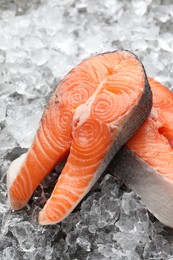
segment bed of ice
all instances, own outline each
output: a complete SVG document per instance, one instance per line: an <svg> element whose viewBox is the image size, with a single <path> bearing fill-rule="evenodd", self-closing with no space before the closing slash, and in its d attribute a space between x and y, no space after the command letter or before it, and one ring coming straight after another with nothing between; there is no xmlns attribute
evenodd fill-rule
<svg viewBox="0 0 173 260"><path fill-rule="evenodd" d="M59 225L44 227L38 225L37 220L38 211L45 199L44 196L48 196L58 174L59 168L37 189L28 207L16 214L9 209L5 182L7 169L11 161L25 151L29 146L36 130L44 107L59 80L74 66L87 57L99 53L123 48L131 50L139 56L145 66L148 75L171 87L173 74L173 0L107 0L103 1L97 0L29 0L0 0L0 167L0 259L9 260L31 259L36 260L53 260L57 259L68 260L102 260L106 259L119 260L150 260L173 259L173 231L160 223L147 211L136 195L125 187L107 172L107 173L83 202L68 218Z"/></svg>

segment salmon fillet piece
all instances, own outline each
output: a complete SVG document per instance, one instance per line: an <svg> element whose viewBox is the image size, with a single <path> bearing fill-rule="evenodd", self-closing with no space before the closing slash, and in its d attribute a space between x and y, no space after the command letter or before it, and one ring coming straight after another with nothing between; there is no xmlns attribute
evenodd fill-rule
<svg viewBox="0 0 173 260"><path fill-rule="evenodd" d="M100 176L115 154L120 148L133 134L136 130L144 121L150 112L152 100L152 96L145 72L143 66L134 54L128 51L117 51L108 53L101 54L86 60L77 66L65 76L56 89L45 110L41 119L40 125L32 144L26 155L23 155L12 163L7 174L8 193L11 206L14 210L18 210L24 207L32 195L37 186L54 167L63 160L67 158L65 166L49 199L39 214L39 223L45 225L58 223L68 216L71 212L91 188Z"/></svg>
<svg viewBox="0 0 173 260"><path fill-rule="evenodd" d="M155 216L158 219L167 226L173 227L173 151L173 93L160 83L150 78L149 81L153 95L153 104L151 112L148 118L135 134L119 152L110 166L113 173L120 178L139 195L146 206Z"/></svg>

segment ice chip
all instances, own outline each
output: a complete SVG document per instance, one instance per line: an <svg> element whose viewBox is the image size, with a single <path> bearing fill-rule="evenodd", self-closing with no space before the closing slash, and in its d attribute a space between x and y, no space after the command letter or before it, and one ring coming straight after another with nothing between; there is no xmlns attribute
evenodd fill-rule
<svg viewBox="0 0 173 260"><path fill-rule="evenodd" d="M48 49L37 49L33 51L32 54L31 58L33 62L34 63L39 66L45 64L49 59L50 53Z"/></svg>
<svg viewBox="0 0 173 260"><path fill-rule="evenodd" d="M6 247L3 251L3 258L1 259L6 260L12 259L13 260L18 258L19 256L16 251L18 251L13 247Z"/></svg>
<svg viewBox="0 0 173 260"><path fill-rule="evenodd" d="M172 259L170 258L172 255L172 249L169 242L162 237L161 235L158 235L154 237L154 238L149 244L145 246L144 253L144 258L147 259L152 259L150 258L157 259Z"/></svg>
<svg viewBox="0 0 173 260"><path fill-rule="evenodd" d="M147 1L143 0L138 0L140 1L136 0L132 0L132 4L134 9L134 11L138 16L142 16L146 13L148 5L153 1L151 0L145 0Z"/></svg>
<svg viewBox="0 0 173 260"><path fill-rule="evenodd" d="M89 239L78 237L76 241L78 245L84 249L84 250L89 252L91 248L91 241L90 243Z"/></svg>
<svg viewBox="0 0 173 260"><path fill-rule="evenodd" d="M0 99L0 123L4 121L6 117L6 104L4 100L2 99Z"/></svg>
<svg viewBox="0 0 173 260"><path fill-rule="evenodd" d="M39 120L41 116L42 112L42 105L39 101L35 101L31 107L31 105L27 105L23 106L23 105L17 107L13 107L9 108L8 113L7 119L6 119L8 130L14 137L18 143L21 147L22 148L28 148L31 143L34 136L34 134L38 127Z"/></svg>
<svg viewBox="0 0 173 260"><path fill-rule="evenodd" d="M0 235L0 251L2 252L5 248L13 246L15 246L15 241L13 239L6 236Z"/></svg>

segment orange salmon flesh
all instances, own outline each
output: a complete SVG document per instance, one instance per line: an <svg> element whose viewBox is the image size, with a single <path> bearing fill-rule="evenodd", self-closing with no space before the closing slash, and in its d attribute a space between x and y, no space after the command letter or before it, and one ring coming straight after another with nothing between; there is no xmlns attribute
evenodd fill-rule
<svg viewBox="0 0 173 260"><path fill-rule="evenodd" d="M100 176L119 148L131 137L134 132L143 122L149 114L151 107L151 94L144 69L142 65L135 55L127 51L116 51L95 56L84 61L67 74L57 87L45 110L41 119L40 125L29 151L24 155L13 162L8 171L7 178L8 191L11 207L15 210L19 210L25 206L36 188L45 177L58 163L67 158L65 166L49 199L39 214L39 223L45 225L58 223L68 216L71 212L91 188ZM134 114L134 110L146 91L146 85L148 90L145 102L141 101L143 107L134 124L130 123L130 116ZM127 119L129 125L126 126ZM122 137L120 133L125 133ZM119 137L119 143L116 141Z"/></svg>

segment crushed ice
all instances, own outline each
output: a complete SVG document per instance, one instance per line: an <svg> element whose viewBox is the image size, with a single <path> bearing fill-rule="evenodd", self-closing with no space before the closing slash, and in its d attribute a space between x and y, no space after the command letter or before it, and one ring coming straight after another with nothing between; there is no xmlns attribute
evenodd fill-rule
<svg viewBox="0 0 173 260"><path fill-rule="evenodd" d="M49 196L60 170L56 169L37 189L27 208L15 213L10 210L8 204L5 180L6 171L11 161L27 150L37 128L43 109L56 85L71 68L85 58L98 53L124 48L134 51L142 60L148 74L171 88L173 73L173 36L172 32L173 4L171 0L145 0L126 0L122 1L114 0L101 1L97 0L66 0L62 1L54 0L0 0L0 154L0 259L8 260L16 259L49 260L60 259L64 260L81 259L93 260L114 259L136 260L141 259L172 259L173 251L173 231L160 223L151 215L141 203L139 198L108 174L104 177L70 216L59 225L44 227L38 225L37 220L38 210Z"/></svg>

